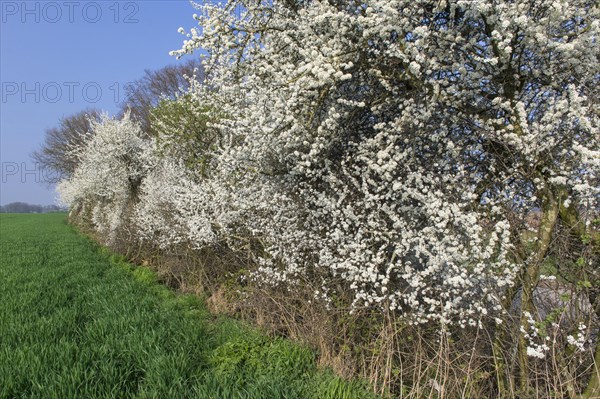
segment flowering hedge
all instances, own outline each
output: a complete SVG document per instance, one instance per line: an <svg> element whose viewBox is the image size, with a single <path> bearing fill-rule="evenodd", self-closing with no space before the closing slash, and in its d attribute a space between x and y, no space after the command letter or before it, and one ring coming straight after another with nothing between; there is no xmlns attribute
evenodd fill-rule
<svg viewBox="0 0 600 399"><path fill-rule="evenodd" d="M600 165L598 95L600 79L599 9L596 3L580 0L493 2L476 0L428 1L399 0L345 1L229 1L224 4L196 5L198 28L191 28L177 57L204 48L205 85L195 84L156 115L152 129L159 135L146 138L126 115L121 121L107 119L93 127L93 137L80 155L81 163L73 177L58 186L65 202L93 207L93 221L100 231L117 231L125 207L135 197L132 220L138 237L166 248L184 243L198 249L220 242L235 248L252 239L262 243L252 254L255 267L250 273L253 283L288 288L311 285L315 297L334 306L346 300L351 310L367 308L391 310L412 323L440 322L473 327L488 319L501 323L515 287L522 289L523 327L529 326L532 292L558 222L589 232L591 219L598 211ZM533 210L542 214L537 230L522 222ZM534 235L532 243L524 240L525 234Z"/></svg>

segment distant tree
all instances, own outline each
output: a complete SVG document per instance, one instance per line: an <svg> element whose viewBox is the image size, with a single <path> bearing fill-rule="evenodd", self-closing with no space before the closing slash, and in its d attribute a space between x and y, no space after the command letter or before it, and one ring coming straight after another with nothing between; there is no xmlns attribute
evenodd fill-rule
<svg viewBox="0 0 600 399"><path fill-rule="evenodd" d="M142 129L145 133L153 134L153 128L150 121L152 109L158 105L163 99L174 99L176 95L186 91L189 87L189 79L194 78L201 82L204 78L203 70L199 59L192 59L184 63L176 65L170 65L154 71L146 70L144 76L126 86L125 91L125 99L121 106L120 117L129 109L132 119L139 121Z"/></svg>
<svg viewBox="0 0 600 399"><path fill-rule="evenodd" d="M37 166L45 171L44 175L48 183L52 184L70 176L74 171L78 163L75 150L83 146L90 129L92 120L99 120L100 116L100 111L93 109L86 109L75 114L65 117L59 121L58 126L47 130L44 143L41 148L32 153L31 157L39 165Z"/></svg>
<svg viewBox="0 0 600 399"><path fill-rule="evenodd" d="M57 205L47 205L43 207L43 211L44 213L51 212L62 212L68 210L65 208L63 208Z"/></svg>
<svg viewBox="0 0 600 399"><path fill-rule="evenodd" d="M0 213L41 213L62 211L63 209L56 205L48 205L44 206L40 205L35 205L22 202L14 202L0 207Z"/></svg>

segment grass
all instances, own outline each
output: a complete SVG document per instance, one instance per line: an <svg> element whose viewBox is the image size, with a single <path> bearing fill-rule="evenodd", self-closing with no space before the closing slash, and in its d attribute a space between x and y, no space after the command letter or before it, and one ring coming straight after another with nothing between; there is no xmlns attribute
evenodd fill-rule
<svg viewBox="0 0 600 399"><path fill-rule="evenodd" d="M375 397L362 382L342 380L327 371L317 370L314 352L284 339L269 338L234 320L210 315L202 301L190 295L178 295L157 283L155 276L149 269L131 266L122 259L100 248L66 224L64 214L19 215L2 213L0 220L0 398L249 398L366 399Z"/></svg>

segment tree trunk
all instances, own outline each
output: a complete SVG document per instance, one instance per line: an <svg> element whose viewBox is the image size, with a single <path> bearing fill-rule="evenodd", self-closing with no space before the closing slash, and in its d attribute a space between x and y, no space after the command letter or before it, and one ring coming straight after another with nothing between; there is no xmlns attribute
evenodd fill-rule
<svg viewBox="0 0 600 399"><path fill-rule="evenodd" d="M594 359L594 364L593 373L583 394L581 399L589 399L600 398L600 345L596 344Z"/></svg>
<svg viewBox="0 0 600 399"><path fill-rule="evenodd" d="M530 259L523 275L521 302L521 326L527 331L530 327L527 319L524 315L525 311L533 315L535 311L535 307L533 301L533 292L538 282L539 276L539 269L547 254L550 246L559 211L561 200L561 191L553 187L547 187L543 193L542 202L542 213L537 235L537 239L536 252ZM529 370L527 350L527 343L524 337L520 333L519 342L518 355L520 370L520 387L522 392L527 392L529 388Z"/></svg>

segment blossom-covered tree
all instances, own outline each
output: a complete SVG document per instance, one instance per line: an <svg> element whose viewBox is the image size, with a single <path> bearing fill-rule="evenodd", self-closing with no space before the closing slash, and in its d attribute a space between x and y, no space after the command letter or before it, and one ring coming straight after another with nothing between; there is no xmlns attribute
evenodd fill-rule
<svg viewBox="0 0 600 399"><path fill-rule="evenodd" d="M84 211L91 212L94 227L111 241L115 239L119 228L124 224L128 209L132 207L139 187L146 172L142 156L149 143L144 139L139 123L131 120L127 112L120 120L104 115L99 121L91 120L91 133L84 145L76 149L72 155L78 159L78 166L72 175L58 184L57 189L63 202L79 212Z"/></svg>
<svg viewBox="0 0 600 399"><path fill-rule="evenodd" d="M466 305L465 315L480 315L484 308L472 309L474 301L465 298L465 287L488 299L495 295L488 287L509 286L521 265L533 276L545 256L559 207L597 207L598 136L594 92L598 79L597 6L584 1L497 3L482 2L352 2L262 3L231 1L225 6L204 5L199 20L202 30L193 29L179 54L205 48L209 53L207 72L221 92L228 114L236 116L222 123L232 138L241 138L228 154L239 170L258 173L278 182L284 193L300 200L303 216L297 227L311 252L320 255L312 267L323 268L351 282L358 303L384 302L394 308L406 307L426 318L443 316ZM520 258L506 213L536 208L544 210L536 252ZM311 258L302 253L280 253L286 260ZM282 248L298 238L275 235Z"/></svg>

